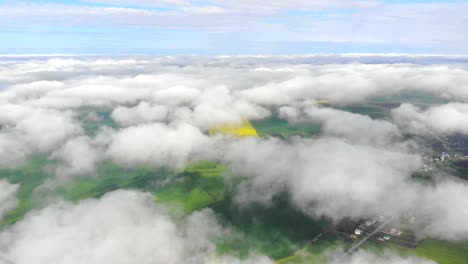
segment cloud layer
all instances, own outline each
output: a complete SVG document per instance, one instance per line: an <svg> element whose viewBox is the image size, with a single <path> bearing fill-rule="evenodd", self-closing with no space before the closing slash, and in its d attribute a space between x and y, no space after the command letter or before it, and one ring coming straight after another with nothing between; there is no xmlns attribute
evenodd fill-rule
<svg viewBox="0 0 468 264"><path fill-rule="evenodd" d="M211 241L220 236L226 231L219 225L210 211L196 212L188 218L185 227L179 227L166 213L163 208L154 205L154 200L151 195L142 193L126 191L117 191L106 195L98 200L86 200L77 204L59 203L30 214L23 220L14 226L3 231L0 235L1 252L4 259L16 264L29 263L49 263L54 262L74 264L83 262L92 263L112 262L121 264L132 263L201 263L215 255L215 248Z"/></svg>
<svg viewBox="0 0 468 264"><path fill-rule="evenodd" d="M143 165L180 169L192 160L211 159L228 164L234 174L246 177L237 191L236 201L241 204L262 203L267 207L273 196L287 192L296 207L311 217L327 217L337 222L346 217L358 219L378 215L398 215L410 211L426 224L418 231L420 235L458 241L468 239L468 230L462 221L468 202L468 184L447 175L438 175L430 185L411 180L412 175L421 168L425 148L406 136L413 135L467 133L468 73L464 65L416 64L387 63L388 57L378 57L386 63L338 63L345 57L329 58L333 63L306 63L311 60L321 60L320 56L298 57L142 57L104 58L99 57L6 59L0 61L0 162L2 169L21 166L34 154L43 154L55 163L53 168L58 185L79 176L95 176L96 167L105 159L127 167ZM0 234L2 254L15 263L79 263L84 258L90 263L101 263L105 260L115 263L152 263L155 258L162 263L198 263L202 261L217 263L244 263L239 259L217 255L211 238L227 233L209 212L196 213L181 223L176 223L145 193L117 191L97 200L89 200L73 204L61 202L30 213L25 219ZM292 123L312 123L321 125L321 132L312 138L293 137L288 139L262 138L239 139L220 136L210 137L207 132L214 125L266 118L276 114ZM384 105L390 114L387 118L380 120L338 109L353 104L365 103L370 98L391 98L402 93L421 94L432 99L429 105L398 104L392 101ZM0 213L4 213L14 205L13 198L18 186L0 182L7 206ZM373 263L378 256L358 252L348 263ZM421 260L384 256L382 263L427 263ZM260 256L244 261L248 263L271 263L270 259ZM330 105L319 105L316 100L330 100ZM89 126L99 122L98 127L90 133ZM370 58L353 55L357 60Z"/></svg>

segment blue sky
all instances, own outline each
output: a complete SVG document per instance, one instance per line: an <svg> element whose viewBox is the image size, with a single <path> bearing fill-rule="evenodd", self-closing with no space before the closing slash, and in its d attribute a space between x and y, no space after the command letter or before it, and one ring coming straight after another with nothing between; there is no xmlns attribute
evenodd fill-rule
<svg viewBox="0 0 468 264"><path fill-rule="evenodd" d="M0 0L0 53L7 54L62 54L66 53L81 54L287 54L312 53L417 53L468 54L468 1L378 0L170 0L39 0L32 1Z"/></svg>

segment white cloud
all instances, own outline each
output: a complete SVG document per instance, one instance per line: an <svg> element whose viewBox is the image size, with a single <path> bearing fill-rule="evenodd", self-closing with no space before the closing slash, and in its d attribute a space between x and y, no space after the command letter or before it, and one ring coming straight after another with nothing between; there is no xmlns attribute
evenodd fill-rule
<svg viewBox="0 0 468 264"><path fill-rule="evenodd" d="M170 88L158 90L153 93L153 100L157 102L166 104L175 105L190 105L200 96L201 92L199 89L183 86L178 85Z"/></svg>
<svg viewBox="0 0 468 264"><path fill-rule="evenodd" d="M334 8L347 8L351 7L360 8L372 7L377 5L380 2L376 0L311 0L293 0L291 1L281 0L273 2L262 0L250 1L240 0L236 1L228 0L210 0L205 2L209 4L208 7L213 7L217 8L224 7L228 7L229 9L246 11L249 9L255 9L255 12L278 12L282 10L320 10ZM139 0L135 1L123 0L87 0L88 2L112 4L117 5L133 5L165 7L169 6L176 7L202 8L205 7L192 0L185 1L181 0Z"/></svg>
<svg viewBox="0 0 468 264"><path fill-rule="evenodd" d="M415 210L421 215L422 219L428 219L422 233L427 236L441 238L452 241L466 241L468 237L468 227L460 222L459 219L463 219L468 216L465 209L468 204L468 198L466 194L468 191L468 185L466 182L458 181L443 181L435 186L425 189L420 192L422 196L419 204L420 208Z"/></svg>
<svg viewBox="0 0 468 264"><path fill-rule="evenodd" d="M465 185L451 180L437 182L434 188L413 183L408 178L422 164L413 143L402 140L399 129L412 132L428 130L443 133L464 132L466 111L464 103L454 103L422 110L405 104L393 112L394 120L374 120L364 116L316 106L314 100L327 99L338 105L364 101L373 96L397 94L402 91L424 92L451 100L468 102L466 68L459 66L400 64L302 64L325 59L321 56L205 57L142 57L115 59L89 58L7 61L0 64L0 79L3 89L0 93L0 162L3 167L21 163L32 153L45 152L58 162L58 176L92 174L98 161L107 158L121 165L145 164L178 168L190 160L209 156L229 163L238 175L251 176L239 194L240 201L268 201L272 195L282 191L289 191L296 205L311 215L326 215L336 220L349 216L357 218L383 213L394 214L417 207L415 214L428 218L428 229L422 230L424 234L454 240L465 239L468 235L466 228L456 221L460 211L466 206ZM203 132L213 124L268 117L271 109L280 108L280 114L293 121L322 123L322 133L314 140L294 139L289 142L262 139L230 141L210 138ZM95 138L85 137L76 115L89 108L112 112L112 117L125 128L99 130ZM343 59L360 60L360 55L328 57L327 62L338 62ZM392 54L384 58L376 56L370 60L395 60ZM446 232L435 227L449 225ZM434 205L430 208L424 206L429 200ZM415 60L425 61L416 55Z"/></svg>
<svg viewBox="0 0 468 264"><path fill-rule="evenodd" d="M288 143L273 140L256 142L252 141L237 142L227 149L225 159L232 167L236 175L246 175L252 177L238 197L239 202L249 202L253 201L268 202L277 192L288 191L296 205L312 216L318 216L325 215L337 220L347 217L355 218L383 214L397 214L405 209L401 202L409 198L405 188L406 182L410 176L420 165L419 156L370 146L351 144L342 139L330 138L324 138L315 140L299 140ZM397 191L400 195L393 195Z"/></svg>
<svg viewBox="0 0 468 264"><path fill-rule="evenodd" d="M71 139L64 144L58 149L51 154L50 158L57 160L59 164L56 170L57 177L62 180L66 180L70 177L77 176L85 176L94 175L97 164L102 158L101 150L95 146L90 138L84 136Z"/></svg>
<svg viewBox="0 0 468 264"><path fill-rule="evenodd" d="M171 125L167 125L158 123L143 125L122 129L112 136L112 140L106 154L116 162L129 165L142 164L150 164L160 166L181 167L203 147L209 143L209 138L198 129L188 124L182 123Z"/></svg>
<svg viewBox="0 0 468 264"><path fill-rule="evenodd" d="M432 185L427 185L410 180L411 174L420 168L421 162L419 155L408 154L404 145L396 144L383 145L379 147L348 142L344 139L330 138L320 138L312 140L297 140L287 143L276 140L261 141L249 140L233 143L224 150L221 159L229 164L236 175L246 175L250 179L241 185L236 200L241 204L256 202L268 205L276 193L287 192L297 207L313 217L327 216L337 221L347 217L358 219L377 215L398 216L406 212L414 214L423 228L417 231L418 235L463 242L468 238L468 231L465 224L458 220L464 217L462 208L467 206L468 196L462 195L468 191L468 185L462 181L456 181L446 177L441 179Z"/></svg>
<svg viewBox="0 0 468 264"><path fill-rule="evenodd" d="M396 142L401 141L400 133L396 125L384 120L372 120L370 117L329 108L320 108L314 105L304 105L301 110L287 106L279 109L280 116L286 118L292 122L311 122L317 124L321 124L321 132L331 136L344 138L359 144L366 144L388 146Z"/></svg>
<svg viewBox="0 0 468 264"><path fill-rule="evenodd" d="M0 96L1 100L13 103L23 103L39 107L67 108L86 106L112 107L118 105L134 105L142 101L154 102L159 105L219 108L224 112L230 110L247 116L250 112L235 104L249 104L269 106L273 105L296 104L301 101L318 99L329 100L333 103L344 103L361 102L370 97L397 93L401 91L421 91L459 101L468 101L468 93L464 88L468 83L467 71L463 67L401 64L355 64L297 65L296 60L312 61L325 59L331 63L345 59L355 58L351 56L324 57L272 57L256 58L262 67L252 71L251 61L256 59L247 57L220 58L212 57L166 57L131 59L81 59L53 59L44 61L4 64L4 70L0 69L0 80L5 79L6 85ZM369 60L386 60L385 57L376 57ZM263 115L257 110L251 114L257 116ZM186 66L174 69L173 64ZM60 79L61 81L43 81L50 79ZM233 109L228 109L227 105L234 105ZM399 59L398 56L387 60Z"/></svg>
<svg viewBox="0 0 468 264"><path fill-rule="evenodd" d="M421 109L415 106L408 104L402 104L399 108L392 110L392 116L396 124L397 124L405 131L410 133L426 135L431 133L446 134L454 134L459 133L464 134L468 134L468 104L454 103L450 103L448 104L432 107L425 109Z"/></svg>
<svg viewBox="0 0 468 264"><path fill-rule="evenodd" d="M87 200L74 204L61 202L27 215L24 220L2 231L0 235L1 252L4 258L15 264L44 263L59 263L76 264L85 262L90 264L107 262L119 264L142 263L202 263L216 254L214 249L213 240L226 232L218 223L210 211L198 212L188 217L184 227L178 226L166 213L164 209L154 204L153 195L129 191L118 191L107 194L98 200Z"/></svg>
<svg viewBox="0 0 468 264"><path fill-rule="evenodd" d="M0 126L2 126L0 133L0 150L1 160L8 162L4 165L16 165L22 163L27 156L35 152L49 152L58 147L69 138L82 133L81 127L73 117L73 113L68 111L62 112L55 110L35 108L22 105L4 104L0 104Z"/></svg>
<svg viewBox="0 0 468 264"><path fill-rule="evenodd" d="M3 167L15 167L23 164L31 153L30 149L14 135L10 134L0 134L0 165Z"/></svg>
<svg viewBox="0 0 468 264"><path fill-rule="evenodd" d="M5 214L12 209L17 205L17 201L16 194L19 188L19 184L12 184L3 179L1 180L0 181L0 219L2 219Z"/></svg>
<svg viewBox="0 0 468 264"><path fill-rule="evenodd" d="M318 0L268 1L262 0L250 1L216 0L200 2L186 1L131 1L95 0L117 6L111 7L41 3L15 3L3 4L0 10L0 24L5 25L16 25L15 31L26 33L34 33L46 27L62 26L67 33L78 34L66 27L103 28L132 28L131 32L103 32L99 39L108 38L114 39L112 34L120 34L119 40L125 40L126 47L132 47L133 52L139 52L132 41L138 42L138 46L148 47L145 42L150 34L135 28L169 29L163 32L171 32L170 44L153 43L151 51L159 51L166 48L175 48L181 50L194 49L200 52L206 51L206 47L219 53L238 53L239 49L247 52L254 48L258 52L305 52L313 50L363 50L406 51L450 53L466 53L467 36L463 33L468 5L462 2L438 3L388 3L377 0ZM191 42L178 38L174 28L196 30L196 34L184 36ZM107 47L96 41L96 50L106 51ZM321 43L330 43L331 48L323 48ZM291 44L299 44L300 51ZM10 31L12 26L5 26L5 30ZM243 43L239 47L233 43ZM153 7L164 7L159 10ZM329 12L318 13L324 10Z"/></svg>
<svg viewBox="0 0 468 264"><path fill-rule="evenodd" d="M141 102L140 104L134 107L124 107L120 106L114 109L112 113L112 117L116 122L122 126L128 126L159 121L160 122L165 120L168 114L168 108L164 106L156 105L151 105L146 102Z"/></svg>
<svg viewBox="0 0 468 264"><path fill-rule="evenodd" d="M226 14L228 11L226 9L216 6L190 6L192 7L187 7L183 8L183 11L189 14L204 15L219 15Z"/></svg>

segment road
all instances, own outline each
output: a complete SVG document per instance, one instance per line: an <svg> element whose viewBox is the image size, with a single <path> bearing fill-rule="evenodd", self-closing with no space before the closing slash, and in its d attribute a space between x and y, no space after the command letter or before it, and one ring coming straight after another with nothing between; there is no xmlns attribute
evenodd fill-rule
<svg viewBox="0 0 468 264"><path fill-rule="evenodd" d="M382 224L375 229L375 230L370 233L365 237L353 244L345 253L345 255L347 255L353 252L359 248L361 246L370 238L375 235L379 232L386 227L386 225L392 221L393 217L390 217L390 218L381 223Z"/></svg>

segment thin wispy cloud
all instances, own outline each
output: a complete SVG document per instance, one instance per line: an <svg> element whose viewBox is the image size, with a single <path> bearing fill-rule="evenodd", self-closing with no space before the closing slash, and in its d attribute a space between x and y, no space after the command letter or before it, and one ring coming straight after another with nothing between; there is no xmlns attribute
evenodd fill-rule
<svg viewBox="0 0 468 264"><path fill-rule="evenodd" d="M44 50L47 54L47 45L56 50L66 50L70 36L84 43L93 44L95 48L75 48L81 53L100 53L105 50L105 45L120 45L116 49L122 53L155 53L167 50L183 53L256 53L263 51L267 53L364 52L459 53L466 53L467 39L465 34L467 21L465 14L468 10L468 4L463 2L419 2L408 1L396 3L380 1L209 1L201 3L194 1L101 1L8 2L0 4L0 37L9 38L9 43L16 43L24 39L38 39L36 47L17 45L4 46L3 54L15 50L15 53L31 53L35 49ZM30 33L20 38L11 33L12 27L18 32ZM36 35L38 31L43 34L52 36L48 42ZM54 38L62 39L64 44L59 44ZM332 47L327 47L325 43L331 43Z"/></svg>

